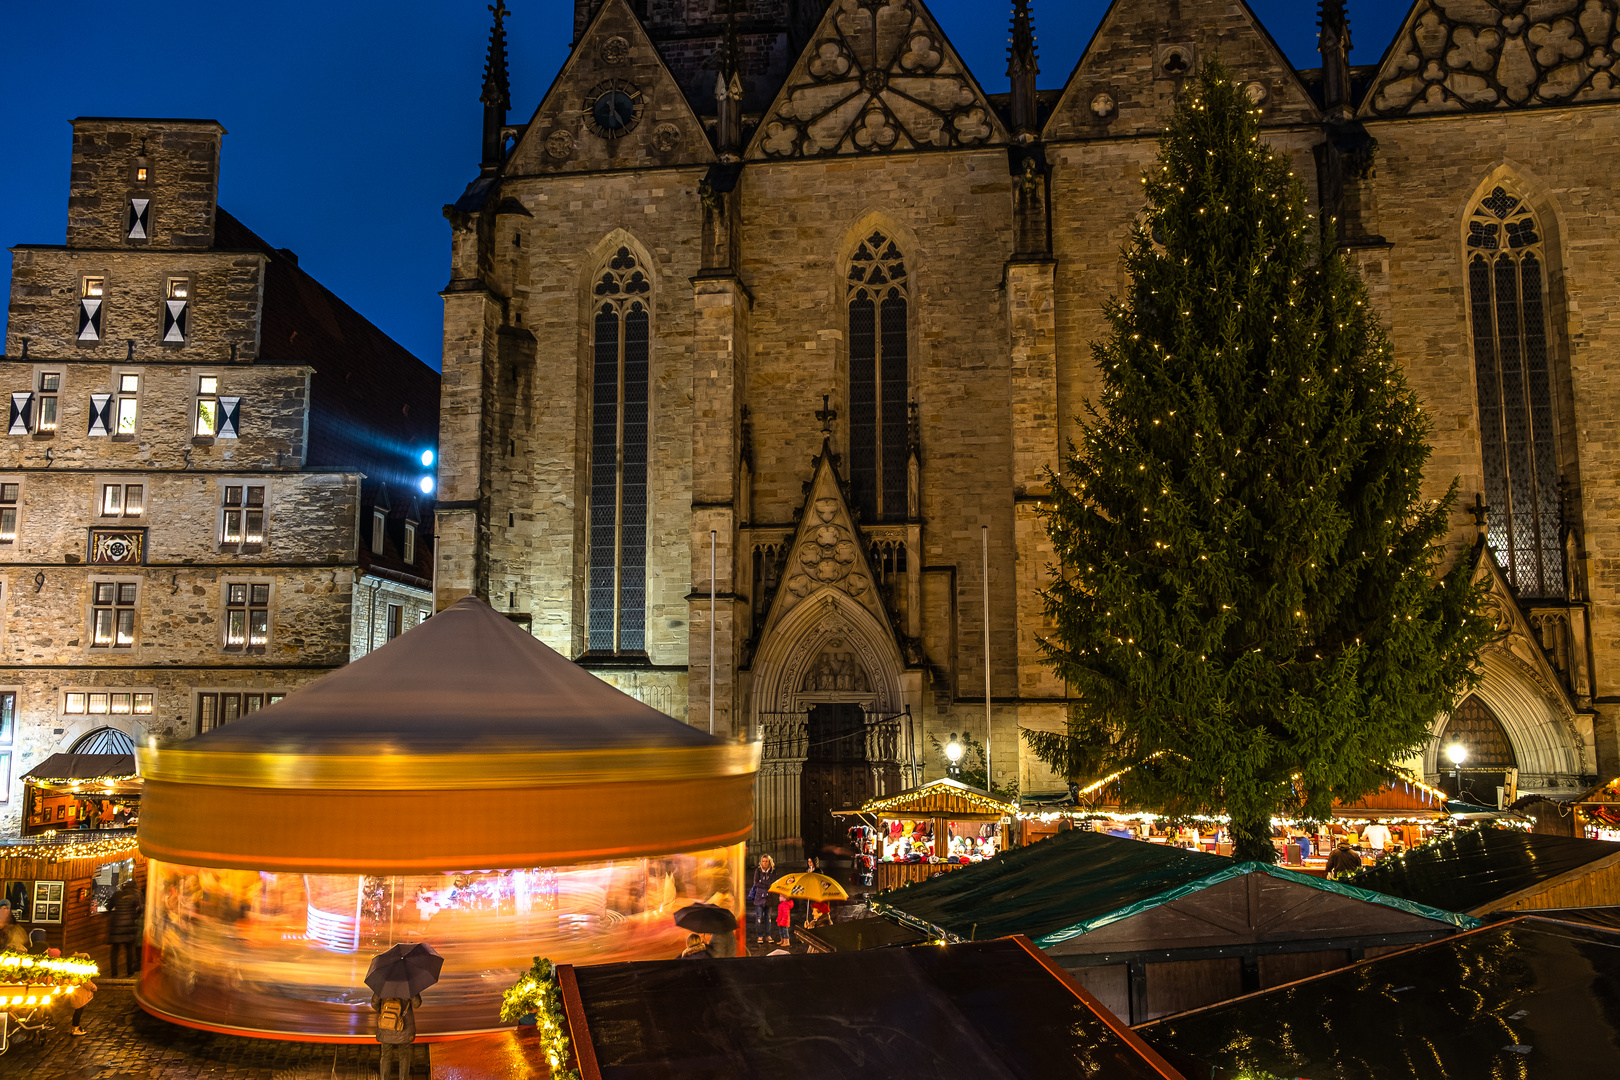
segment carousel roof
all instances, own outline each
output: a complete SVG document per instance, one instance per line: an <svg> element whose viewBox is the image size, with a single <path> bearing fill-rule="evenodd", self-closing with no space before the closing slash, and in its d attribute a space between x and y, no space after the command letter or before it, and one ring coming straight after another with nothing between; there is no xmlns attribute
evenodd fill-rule
<svg viewBox="0 0 1620 1080"><path fill-rule="evenodd" d="M513 868L695 850L740 842L751 829L751 789L759 745L721 740L665 715L595 678L471 595L360 660L273 705L193 740L137 750L145 783L140 834L143 853L187 865L296 872L397 873L475 866Z"/></svg>

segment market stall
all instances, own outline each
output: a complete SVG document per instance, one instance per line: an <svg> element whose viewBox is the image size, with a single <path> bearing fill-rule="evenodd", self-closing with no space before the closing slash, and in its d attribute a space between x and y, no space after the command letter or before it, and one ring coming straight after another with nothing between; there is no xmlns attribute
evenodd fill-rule
<svg viewBox="0 0 1620 1080"><path fill-rule="evenodd" d="M92 980L99 973L96 963L74 958L52 958L0 950L0 1054L6 1053L14 1039L20 1036L43 1037L48 1030L48 1016L53 1007L82 983Z"/></svg>
<svg viewBox="0 0 1620 1080"><path fill-rule="evenodd" d="M63 833L0 841L0 897L9 903L14 920L28 930L44 929L48 946L61 950L64 956L83 951L105 968L109 960L108 943L111 904L118 887L126 881L144 879L147 860L139 853L133 830L119 833Z"/></svg>
<svg viewBox="0 0 1620 1080"><path fill-rule="evenodd" d="M1016 804L946 777L890 796L870 800L858 808L837 811L838 816L859 821L848 830L859 874L880 892L985 860L1005 849L1009 826L1017 812Z"/></svg>
<svg viewBox="0 0 1620 1080"><path fill-rule="evenodd" d="M145 788L139 844L151 863L139 1004L161 1018L215 1030L284 1038L370 1041L374 1016L363 979L370 957L400 942L428 942L446 958L441 977L415 1013L423 1038L498 1027L501 996L537 955L579 964L677 956L686 935L672 918L680 907L703 901L741 912L742 847L749 833L758 746L721 740L643 705L570 662L476 598L468 597L374 652L277 703L190 741L139 752Z"/></svg>
<svg viewBox="0 0 1620 1080"><path fill-rule="evenodd" d="M23 775L24 793L22 832L25 837L48 832L134 829L138 825L141 784L133 754L56 753Z"/></svg>

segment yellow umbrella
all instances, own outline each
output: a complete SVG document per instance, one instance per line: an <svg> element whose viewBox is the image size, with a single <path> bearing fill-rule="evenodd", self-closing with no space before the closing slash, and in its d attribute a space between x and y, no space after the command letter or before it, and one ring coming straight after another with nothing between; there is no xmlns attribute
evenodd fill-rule
<svg viewBox="0 0 1620 1080"><path fill-rule="evenodd" d="M848 899L848 893L834 879L818 873L795 873L785 875L771 884L769 891L797 900L804 900L821 902Z"/></svg>

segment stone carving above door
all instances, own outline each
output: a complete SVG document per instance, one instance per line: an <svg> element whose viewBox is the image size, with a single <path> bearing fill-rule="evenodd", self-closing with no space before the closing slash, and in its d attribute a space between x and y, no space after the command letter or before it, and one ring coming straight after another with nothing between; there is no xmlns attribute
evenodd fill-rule
<svg viewBox="0 0 1620 1080"><path fill-rule="evenodd" d="M809 666L804 675L800 689L804 693L846 692L864 694L870 691L870 681L862 663L853 646L844 640L835 638L825 642L822 652Z"/></svg>
<svg viewBox="0 0 1620 1080"><path fill-rule="evenodd" d="M1423 0L1415 6L1377 76L1362 110L1364 117L1466 111L1615 99L1620 96L1620 72L1614 70L1620 44L1616 31L1620 0Z"/></svg>
<svg viewBox="0 0 1620 1080"><path fill-rule="evenodd" d="M856 599L869 589L870 580L865 573L855 572L858 563L864 562L849 525L839 519L843 516L840 501L832 498L816 499L811 509L813 518L793 556L795 563L785 585L793 596L803 600L813 589L832 584Z"/></svg>

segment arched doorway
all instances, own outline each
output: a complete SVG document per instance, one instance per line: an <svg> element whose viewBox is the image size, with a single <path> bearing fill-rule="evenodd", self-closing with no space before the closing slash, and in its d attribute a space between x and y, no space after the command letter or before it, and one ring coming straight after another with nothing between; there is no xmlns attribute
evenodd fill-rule
<svg viewBox="0 0 1620 1080"><path fill-rule="evenodd" d="M1443 785L1449 793L1468 802L1491 807L1497 806L1497 787L1512 787L1508 778L1518 770L1518 760L1506 730L1494 711L1476 695L1470 695L1454 708L1439 736L1439 758L1448 771L1443 774ZM1460 766L1454 766L1450 752L1453 747L1461 748L1463 756Z"/></svg>

